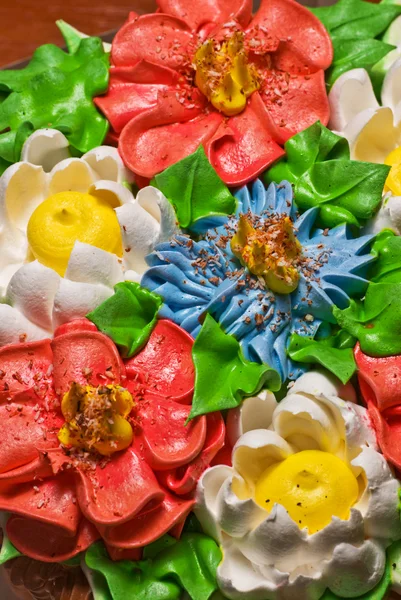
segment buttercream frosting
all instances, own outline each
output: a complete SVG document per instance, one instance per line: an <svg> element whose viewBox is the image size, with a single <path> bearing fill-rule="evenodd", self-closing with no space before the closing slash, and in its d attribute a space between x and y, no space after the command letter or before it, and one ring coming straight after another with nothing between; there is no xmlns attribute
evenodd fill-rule
<svg viewBox="0 0 401 600"><path fill-rule="evenodd" d="M26 340L42 339L52 333L57 326L74 318L83 317L112 295L114 285L124 279L138 281L145 268L144 256L157 244L170 238L176 230L175 214L171 205L160 191L152 187L142 188L135 198L127 186L132 177L123 164L116 149L104 146L92 150L79 159L69 157L68 143L64 135L55 130L36 130L23 146L22 161L8 168L0 179L0 208L3 226L0 236L1 257L0 262L0 283L4 304L0 304L0 345ZM27 225L32 212L49 195L63 190L95 193L106 199L114 207L120 228L124 251L121 258L100 248L76 240L64 276L60 277L55 270L32 259L27 240Z"/></svg>
<svg viewBox="0 0 401 600"><path fill-rule="evenodd" d="M203 315L208 312L218 321L226 332L232 334L239 340L246 358L267 363L279 372L283 380L287 378L296 379L300 369L288 357L286 351L289 337L293 332L313 337L323 322L335 323L332 313L333 305L347 306L351 295L363 294L367 285L364 274L373 257L366 252L372 237L364 236L353 239L347 227L342 225L326 231L314 227L319 208L313 208L298 217L290 184L283 181L280 185L272 184L266 190L260 180L254 183L251 193L245 186L237 194L238 204L236 214L228 219L221 227L209 231L203 240L197 242L178 236L171 241L157 246L155 251L147 257L149 267L142 279L142 285L163 296L164 304L159 314L174 321L196 337L200 330ZM299 283L295 291L287 295L274 293L256 276L250 275L230 249L230 242L237 228L240 215L249 213L264 222L278 215L293 221L295 234L308 268L299 267Z"/></svg>
<svg viewBox="0 0 401 600"><path fill-rule="evenodd" d="M288 391L287 395L275 408L271 397L248 398L235 413L236 430L233 435L242 434L235 443L232 456L233 467L219 465L208 469L199 481L196 512L205 530L222 544L223 559L218 568L218 581L224 595L231 599L264 599L279 600L321 598L327 588L340 597L358 597L372 589L382 579L385 563L385 548L401 536L401 528L398 510L398 495L399 483L394 477L383 456L379 453L366 409L343 399L339 395L353 399L350 385L345 389L325 374L312 371L300 377ZM313 534L293 520L281 503L276 503L269 513L255 502L255 491L261 475L269 465L278 464L307 450L316 450L333 455L347 465L360 486L357 499L346 518L333 517L327 525ZM258 410L258 418L248 418Z"/></svg>

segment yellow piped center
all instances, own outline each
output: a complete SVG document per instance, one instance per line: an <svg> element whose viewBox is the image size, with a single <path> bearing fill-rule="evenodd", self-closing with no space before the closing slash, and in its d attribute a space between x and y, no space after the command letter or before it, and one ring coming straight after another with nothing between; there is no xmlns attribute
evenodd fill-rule
<svg viewBox="0 0 401 600"><path fill-rule="evenodd" d="M63 276L67 267L71 252L76 241L87 243L109 252L122 256L122 241L120 227L114 210L105 199L86 193L68 191L54 194L41 203L32 214L28 224L27 233L28 240L32 253L37 260L46 266L53 269Z"/></svg>
<svg viewBox="0 0 401 600"><path fill-rule="evenodd" d="M275 503L281 504L288 512L291 518L302 528L307 527L309 534L315 533L329 524L334 515L342 519L349 519L350 510L357 500L359 491L357 480L347 464L334 455L317 450L306 450L292 455L280 463L271 466L262 474L257 483L255 493L255 501L270 513Z"/></svg>
<svg viewBox="0 0 401 600"><path fill-rule="evenodd" d="M222 43L210 38L200 46L195 55L196 85L209 100L217 110L228 116L233 116L243 111L246 106L247 98L260 87L257 70L253 65L248 62L248 57L244 45L244 33L236 32Z"/></svg>
<svg viewBox="0 0 401 600"><path fill-rule="evenodd" d="M58 436L59 441L65 446L78 448L87 451L95 451L102 455L107 456L129 447L133 439L133 432L131 424L127 420L134 406L131 394L125 389L117 385L111 385L94 387L89 385L83 386L74 382L70 389L64 396L62 400L61 409L66 422L60 430Z"/></svg>
<svg viewBox="0 0 401 600"><path fill-rule="evenodd" d="M240 215L237 231L230 241L231 249L234 254L253 274L263 277L267 286L273 291L280 294L289 294L297 288L299 281L299 275L297 267L297 263L301 255L301 246L294 234L294 229L291 219L284 215L273 216L271 220L260 227L253 227L247 215Z"/></svg>
<svg viewBox="0 0 401 600"><path fill-rule="evenodd" d="M387 156L385 160L385 164L391 167L390 171L387 177L385 184L385 191L391 191L394 195L399 196L401 195L401 147L398 147Z"/></svg>

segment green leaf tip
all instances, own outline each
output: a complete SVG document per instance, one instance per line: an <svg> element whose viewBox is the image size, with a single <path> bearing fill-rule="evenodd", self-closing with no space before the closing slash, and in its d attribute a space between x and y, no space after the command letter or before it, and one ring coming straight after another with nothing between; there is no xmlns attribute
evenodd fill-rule
<svg viewBox="0 0 401 600"><path fill-rule="evenodd" d="M343 331L339 332L326 338L320 340L298 335L299 334L292 334L287 351L292 360L308 364L318 364L324 367L332 373L344 384L348 382L356 370L356 365L353 353L353 349L356 341L353 337Z"/></svg>
<svg viewBox="0 0 401 600"><path fill-rule="evenodd" d="M151 184L160 190L172 204L176 212L178 221L181 227L187 229L197 229L203 220L203 227L207 228L211 218L223 217L234 213L236 208L236 200L210 163L201 145L197 150L192 154L173 165L154 177Z"/></svg>
<svg viewBox="0 0 401 600"><path fill-rule="evenodd" d="M279 390L281 385L280 377L277 371L266 364L259 364L245 359L238 341L231 335L225 333L210 314L206 314L201 330L195 341L192 352L195 369L195 386L191 412L188 419L189 420L201 415L239 406L245 396L251 396L259 392L262 387L267 387L273 391Z"/></svg>
<svg viewBox="0 0 401 600"><path fill-rule="evenodd" d="M114 288L114 295L109 298L87 316L98 328L102 332L109 336L120 349L123 356L128 358L139 351L146 343L156 323L158 312L162 304L162 300L160 296L142 287L137 282L127 282L118 283Z"/></svg>
<svg viewBox="0 0 401 600"><path fill-rule="evenodd" d="M319 121L290 139L285 144L286 156L264 174L265 183L287 180L294 185L294 195L297 206L302 212L316 206L320 209L317 225L323 228L331 228L344 223L357 228L366 220L374 215L382 199L382 190L390 168L386 165L376 164L350 160L348 142L323 126Z"/></svg>

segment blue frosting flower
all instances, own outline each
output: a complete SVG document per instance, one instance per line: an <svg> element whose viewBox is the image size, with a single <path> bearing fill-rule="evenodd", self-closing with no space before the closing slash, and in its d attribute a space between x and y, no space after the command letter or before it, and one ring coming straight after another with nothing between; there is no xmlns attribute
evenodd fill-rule
<svg viewBox="0 0 401 600"><path fill-rule="evenodd" d="M368 251L373 236L364 236L353 239L348 228L343 225L324 231L314 227L319 208L312 208L297 218L291 185L287 182L270 185L267 192L259 179L253 186L251 194L246 186L237 193L238 204L236 214L227 218L223 225L208 232L201 241L195 242L186 236L176 236L172 241L161 244L146 259L150 267L143 276L142 285L162 296L165 301L159 316L173 320L195 337L200 331L203 316L207 311L218 321L226 332L235 336L240 341L245 357L258 362L266 362L280 373L283 381L288 378L295 379L301 371L300 365L292 362L287 355L286 349L292 332L307 336L314 336L323 323L336 323L331 310L334 305L343 308L347 307L351 296L363 294L367 286L366 273L367 267L374 258ZM299 284L295 291L288 295L277 294L266 288L264 281L250 273L233 254L230 247L230 239L236 230L240 214L257 215L259 224L278 216L286 215L292 219L296 236L302 247L303 266L299 271Z"/></svg>

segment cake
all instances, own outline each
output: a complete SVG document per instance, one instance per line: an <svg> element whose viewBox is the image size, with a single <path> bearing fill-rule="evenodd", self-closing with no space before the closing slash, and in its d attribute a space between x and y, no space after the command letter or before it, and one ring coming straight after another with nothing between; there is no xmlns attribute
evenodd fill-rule
<svg viewBox="0 0 401 600"><path fill-rule="evenodd" d="M307 8L292 0L262 0L256 12L250 0L214 1L158 0L158 12L142 15L131 13L110 46L59 21L68 50L49 45L38 47L27 68L0 71L0 563L7 592L22 600L381 600L401 596L401 444L400 440L401 316L401 253L400 4L342 0L329 7Z"/></svg>

